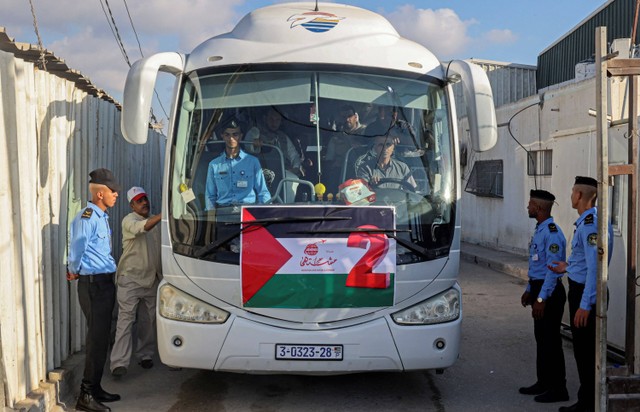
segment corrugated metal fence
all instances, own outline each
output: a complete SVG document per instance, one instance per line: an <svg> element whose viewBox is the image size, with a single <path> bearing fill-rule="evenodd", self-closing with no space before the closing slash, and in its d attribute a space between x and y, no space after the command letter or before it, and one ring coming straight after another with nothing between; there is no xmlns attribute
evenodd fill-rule
<svg viewBox="0 0 640 412"><path fill-rule="evenodd" d="M0 226L0 373L4 387L0 392L4 405L12 407L47 379L47 374L84 346L85 323L77 301L76 284L66 281L65 272L68 225L73 216L85 206L89 195L88 190L89 171L102 166L113 170L124 189L116 206L109 211L114 243L114 253L118 259L121 248L120 221L129 210L125 190L134 185L143 186L151 195L154 214L159 211L163 160L165 143L163 135L150 131L148 144L141 146L131 145L123 139L120 130L120 112L114 103L88 94L72 82L35 68L33 64L16 57L11 53L0 51L0 211L2 215Z"/></svg>

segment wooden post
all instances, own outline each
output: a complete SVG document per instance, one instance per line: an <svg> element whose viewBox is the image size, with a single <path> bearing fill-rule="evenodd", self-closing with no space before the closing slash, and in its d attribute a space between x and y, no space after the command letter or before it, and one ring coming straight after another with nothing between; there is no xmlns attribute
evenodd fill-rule
<svg viewBox="0 0 640 412"><path fill-rule="evenodd" d="M608 177L608 135L607 112L607 45L607 32L606 27L597 27L596 32L596 115L598 195L597 209L598 217L598 267L596 315L596 377L595 410L603 412L607 410L607 317L606 311L607 307L608 255L609 192Z"/></svg>

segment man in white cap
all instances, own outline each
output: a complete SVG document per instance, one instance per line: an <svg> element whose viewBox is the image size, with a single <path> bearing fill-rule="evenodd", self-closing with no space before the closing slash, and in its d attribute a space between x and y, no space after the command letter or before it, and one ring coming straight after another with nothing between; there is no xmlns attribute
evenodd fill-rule
<svg viewBox="0 0 640 412"><path fill-rule="evenodd" d="M138 312L136 356L143 368L148 369L153 366L152 358L155 352L155 326L156 294L161 274L160 247L160 231L157 226L161 219L161 214L150 216L150 202L144 189L140 187L132 187L127 193L128 201L133 212L124 217L122 222L123 250L117 269L117 285L118 316L115 340L110 357L110 367L113 376L120 377L126 375L132 353L132 338L131 329ZM138 311L138 304L142 305Z"/></svg>

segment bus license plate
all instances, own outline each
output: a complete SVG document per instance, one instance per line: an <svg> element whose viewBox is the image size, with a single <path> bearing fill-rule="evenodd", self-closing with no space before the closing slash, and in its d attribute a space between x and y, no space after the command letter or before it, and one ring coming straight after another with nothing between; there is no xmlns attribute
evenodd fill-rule
<svg viewBox="0 0 640 412"><path fill-rule="evenodd" d="M343 345L304 345L282 344L276 344L275 348L276 350L275 356L276 360L326 360L339 361L343 360Z"/></svg>

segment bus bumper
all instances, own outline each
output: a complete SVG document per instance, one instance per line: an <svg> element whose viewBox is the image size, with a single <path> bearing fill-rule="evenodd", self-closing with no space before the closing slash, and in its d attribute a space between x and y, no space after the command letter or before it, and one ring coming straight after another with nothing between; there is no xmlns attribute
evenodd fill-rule
<svg viewBox="0 0 640 412"><path fill-rule="evenodd" d="M422 326L401 326L394 323L389 316L361 324L328 330L294 330L259 323L232 315L224 325L208 325L174 321L158 317L158 346L162 362L171 366L245 373L304 374L316 375L352 373L374 371L402 371L446 368L452 365L458 357L461 325L461 318L451 322ZM275 344L316 345L343 345L343 360L275 360Z"/></svg>

